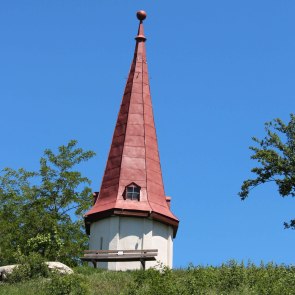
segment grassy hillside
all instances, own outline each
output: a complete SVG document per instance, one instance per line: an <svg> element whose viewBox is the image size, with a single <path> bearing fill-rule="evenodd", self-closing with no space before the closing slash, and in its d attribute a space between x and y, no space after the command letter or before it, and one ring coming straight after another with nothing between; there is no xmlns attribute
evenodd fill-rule
<svg viewBox="0 0 295 295"><path fill-rule="evenodd" d="M191 266L186 269L170 270L165 268L160 272L154 270L122 272L101 271L86 267L75 268L75 275L65 276L58 275L51 278L40 278L22 283L4 284L0 285L0 294L4 295L55 294L53 295L66 294L93 294L113 295L117 294L136 295L154 295L162 294L177 295L206 294L210 295L235 294L239 295L248 294L270 295L271 294L280 295L295 294L295 267L271 264L256 266L252 264L244 265L232 261L219 267L195 267Z"/></svg>

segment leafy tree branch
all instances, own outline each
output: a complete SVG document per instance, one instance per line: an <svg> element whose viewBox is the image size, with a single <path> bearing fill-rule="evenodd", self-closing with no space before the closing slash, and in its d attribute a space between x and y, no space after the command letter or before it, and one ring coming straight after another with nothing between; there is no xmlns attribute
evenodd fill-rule
<svg viewBox="0 0 295 295"><path fill-rule="evenodd" d="M247 198L251 190L259 185L269 182L274 182L278 189L279 194L283 197L292 196L290 197L295 197L295 114L290 114L290 121L286 124L279 118L265 124L266 135L262 140L255 137L252 138L256 145L248 147L255 153L251 157L251 159L256 160L259 165L251 170L257 176L254 178L248 179L243 182L239 195L242 200ZM285 227L295 229L295 220L291 220L289 223L285 223Z"/></svg>
<svg viewBox="0 0 295 295"><path fill-rule="evenodd" d="M31 251L38 252L49 260L58 260L71 265L76 264L79 253L86 247L87 239L83 226L82 215L91 204L91 190L88 186L92 182L76 169L79 164L92 158L96 154L91 151L85 151L77 146L77 141L71 140L67 145L59 146L57 154L47 148L40 160L40 167L38 171L31 172L22 168L15 170L5 167L0 174L0 264L13 263L15 259L13 253L19 250L25 254Z"/></svg>

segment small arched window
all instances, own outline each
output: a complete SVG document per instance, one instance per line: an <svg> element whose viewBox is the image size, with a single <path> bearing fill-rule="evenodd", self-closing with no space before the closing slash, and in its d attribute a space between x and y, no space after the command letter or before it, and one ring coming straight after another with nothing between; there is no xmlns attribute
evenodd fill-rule
<svg viewBox="0 0 295 295"><path fill-rule="evenodd" d="M135 200L139 201L140 197L140 187L137 185L133 183L132 183L126 187L125 190L124 195L125 199L134 200Z"/></svg>

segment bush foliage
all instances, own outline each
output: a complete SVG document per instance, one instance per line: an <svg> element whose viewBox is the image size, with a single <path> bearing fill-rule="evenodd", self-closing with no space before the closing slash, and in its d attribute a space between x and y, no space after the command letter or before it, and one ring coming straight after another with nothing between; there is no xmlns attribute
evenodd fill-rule
<svg viewBox="0 0 295 295"><path fill-rule="evenodd" d="M28 171L22 168L16 170L9 168L0 169L0 265L16 264L15 254L19 248L27 256L30 252L38 252L46 259L50 261L59 261L71 266L77 266L80 262L79 255L87 245L87 237L82 216L91 204L92 194L89 186L90 180L77 170L79 165L93 157L95 152L85 151L77 146L77 141L71 140L65 145L59 147L57 153L49 149L44 150L44 155L40 160L40 168L36 171Z"/></svg>
<svg viewBox="0 0 295 295"><path fill-rule="evenodd" d="M266 295L273 294L277 295L288 294L295 294L295 267L292 266L278 265L271 263L265 265L262 263L259 267L250 262L246 266L242 263L232 260L218 267L208 266L207 267L199 266L195 267L191 265L185 270L172 270L165 268L161 271L157 271L153 269L148 270L144 272L142 271L134 272L134 279L130 284L127 295L137 295L168 294L173 295L181 294L185 295L200 294L253 294Z"/></svg>
<svg viewBox="0 0 295 295"><path fill-rule="evenodd" d="M51 279L46 282L44 289L44 294L49 295L88 295L89 293L89 285L87 279L83 276L78 274L74 274L62 276L60 274L56 273L51 276Z"/></svg>
<svg viewBox="0 0 295 295"><path fill-rule="evenodd" d="M32 279L44 277L48 277L49 275L49 270L46 264L44 259L40 254L36 253L31 253L27 256L24 255L20 253L19 254L16 258L16 260L19 265L14 269L12 273L7 276L7 281L10 283L15 283L25 281Z"/></svg>
<svg viewBox="0 0 295 295"><path fill-rule="evenodd" d="M8 284L0 285L0 294L20 294L24 295L29 294L37 294L58 295L77 294L130 295L156 295L160 294L179 295L223 295L227 294L232 295L288 295L295 294L295 266L277 265L273 263L262 264L258 266L250 262L246 265L232 260L219 266L195 266L191 265L186 269L179 269L173 270L164 267L159 271L154 269L150 269L145 271L134 271L120 272L104 271L86 267L80 267L75 269L75 274L67 276L54 275L47 278L40 278L34 281L24 282L12 285Z"/></svg>

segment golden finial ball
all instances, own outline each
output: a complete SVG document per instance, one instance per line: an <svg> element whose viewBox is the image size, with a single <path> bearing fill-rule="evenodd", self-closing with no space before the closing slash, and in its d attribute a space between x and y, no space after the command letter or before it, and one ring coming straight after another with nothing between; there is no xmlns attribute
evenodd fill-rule
<svg viewBox="0 0 295 295"><path fill-rule="evenodd" d="M136 15L137 15L137 18L141 21L143 21L146 17L147 15L145 11L141 10L139 10Z"/></svg>

